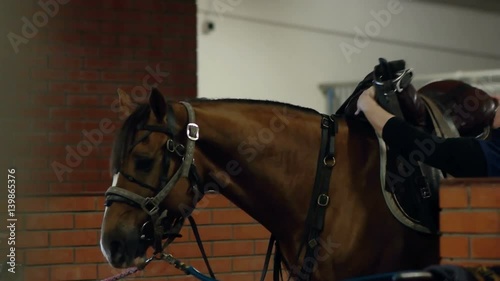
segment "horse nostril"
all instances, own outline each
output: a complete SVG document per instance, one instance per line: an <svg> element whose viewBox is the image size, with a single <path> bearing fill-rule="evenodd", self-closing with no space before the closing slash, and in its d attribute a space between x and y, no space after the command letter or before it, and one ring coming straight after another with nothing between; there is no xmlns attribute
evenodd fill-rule
<svg viewBox="0 0 500 281"><path fill-rule="evenodd" d="M115 240L111 242L110 247L111 259L111 263L116 266L118 266L122 265L125 261L125 253L123 245L123 243L119 241Z"/></svg>
<svg viewBox="0 0 500 281"><path fill-rule="evenodd" d="M110 245L110 249L112 254L116 253L116 252L121 250L121 243L119 241L115 240L113 241L112 241Z"/></svg>

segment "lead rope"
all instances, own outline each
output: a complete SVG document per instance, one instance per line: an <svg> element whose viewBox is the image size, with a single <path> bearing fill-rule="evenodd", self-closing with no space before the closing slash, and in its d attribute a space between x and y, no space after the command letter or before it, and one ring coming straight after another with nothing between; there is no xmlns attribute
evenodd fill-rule
<svg viewBox="0 0 500 281"><path fill-rule="evenodd" d="M105 279L100 280L103 281L115 281L119 280L136 273L137 272L144 269L149 263L155 259L156 259L154 255L153 257L151 257L147 260L145 262L142 266L138 267L132 267L128 269L127 269L121 273Z"/></svg>
<svg viewBox="0 0 500 281"><path fill-rule="evenodd" d="M140 270L136 267L134 267L127 270L120 274L101 280L104 281L114 281L122 279L137 272Z"/></svg>
<svg viewBox="0 0 500 281"><path fill-rule="evenodd" d="M148 259L144 265L141 268L137 267L133 267L128 269L121 273L111 277L101 280L102 281L116 281L122 279L139 271L144 269L151 261L156 260L163 260L172 265L176 268L182 271L187 275L191 275L199 280L204 281L217 281L217 279L207 276L202 273L192 266L187 266L186 264L169 254L162 253L161 257L154 256Z"/></svg>
<svg viewBox="0 0 500 281"><path fill-rule="evenodd" d="M200 238L194 218L190 216L188 218L198 243L201 252L206 265L209 271L211 277L205 275L192 266L188 266L184 263L174 257L170 254L161 253L161 256L155 255L146 260L144 264L138 267L132 267L118 274L108 278L100 280L103 281L115 281L120 280L126 277L136 273L144 269L148 264L154 260L163 260L174 266L176 268L182 271L187 275L191 275L199 280L204 281L218 281L215 276L211 267L208 261L207 256Z"/></svg>

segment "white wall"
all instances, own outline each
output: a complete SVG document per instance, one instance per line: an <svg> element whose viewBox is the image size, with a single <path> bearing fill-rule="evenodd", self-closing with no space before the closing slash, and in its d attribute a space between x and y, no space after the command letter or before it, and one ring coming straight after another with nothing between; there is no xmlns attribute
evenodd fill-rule
<svg viewBox="0 0 500 281"><path fill-rule="evenodd" d="M412 1L380 0L198 0L198 92L200 97L218 98L227 97L277 100L313 108L322 112L327 112L326 98L318 88L320 83L359 80L374 67L379 57L390 59L405 59L410 67L414 68L417 75L462 70L491 69L500 67L500 15ZM356 28L368 34L367 27L375 28L363 45L355 44ZM206 19L215 22L215 30L203 35L201 25ZM377 22L372 13L390 14L390 20ZM340 47L348 45L357 51L347 57Z"/></svg>

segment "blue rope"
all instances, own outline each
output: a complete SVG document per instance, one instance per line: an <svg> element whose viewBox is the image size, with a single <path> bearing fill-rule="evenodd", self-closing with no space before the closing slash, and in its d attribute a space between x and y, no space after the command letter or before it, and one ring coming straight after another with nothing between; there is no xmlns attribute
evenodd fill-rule
<svg viewBox="0 0 500 281"><path fill-rule="evenodd" d="M198 271L197 269L191 266L190 266L186 268L185 272L188 274L190 274L197 278L198 280L205 281L217 281L217 280L207 276Z"/></svg>
<svg viewBox="0 0 500 281"><path fill-rule="evenodd" d="M343 281L369 281L373 280L380 281L392 281L394 276L397 274L402 273L400 272L392 272L390 273L386 273L373 275L360 277L348 279L344 279Z"/></svg>

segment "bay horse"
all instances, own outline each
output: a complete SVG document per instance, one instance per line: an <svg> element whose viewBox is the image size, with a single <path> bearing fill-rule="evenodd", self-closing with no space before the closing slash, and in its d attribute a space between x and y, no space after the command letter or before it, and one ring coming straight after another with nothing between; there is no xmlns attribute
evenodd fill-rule
<svg viewBox="0 0 500 281"><path fill-rule="evenodd" d="M205 192L214 190L226 197L269 230L276 239L290 274L297 277L297 269L303 265L305 252L301 250L306 229L306 221L311 200L321 142L323 115L313 110L279 102L229 99L210 100L196 99L184 103L169 101L156 89L152 89L148 103L135 105L128 94L119 91L119 106L126 118L113 146L112 159L113 185L107 193L106 207L102 225L100 242L102 253L113 267L122 268L138 265L150 246L161 251L161 239L180 229L184 217L189 216ZM439 262L438 236L415 231L401 224L389 211L380 190L379 159L379 147L376 136L368 123L336 116L335 121L337 128L334 139L335 153L324 218L324 228L319 237L319 245L315 252L315 263L311 266L310 279L315 281L338 280L384 272L423 268Z"/></svg>

